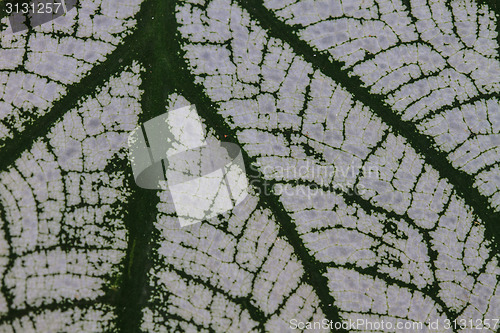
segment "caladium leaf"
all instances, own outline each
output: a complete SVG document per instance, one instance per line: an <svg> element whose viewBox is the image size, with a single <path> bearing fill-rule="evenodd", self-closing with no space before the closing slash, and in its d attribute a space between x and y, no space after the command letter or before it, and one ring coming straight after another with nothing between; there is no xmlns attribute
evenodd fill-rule
<svg viewBox="0 0 500 333"><path fill-rule="evenodd" d="M113 160L124 158L128 132L136 126L140 107L138 101L140 94L140 66L136 63L108 81L95 95L82 100L77 108L68 111L49 131L45 137L39 138L10 165L0 176L0 198L3 206L2 215L2 324L0 331L101 331L114 326L113 321L115 316L106 294L107 289L114 288L121 272L127 247L127 231L122 219L131 191L124 171L113 167Z"/></svg>
<svg viewBox="0 0 500 333"><path fill-rule="evenodd" d="M421 327L438 331L468 331L481 325L485 331L497 331L500 314L498 251L499 192L498 143L500 68L494 6L467 1L435 2L329 1L192 1L158 2L119 4L84 2L72 14L18 35L3 35L1 52L12 55L12 65L4 67L5 96L15 96L12 86L31 93L42 83L57 93L39 103L24 97L4 97L5 129L0 192L2 206L0 319L5 330L60 331L231 332L281 332L305 329L359 331L377 330L416 331ZM161 113L195 103L209 139L231 141L242 146L252 193L233 210L197 225L180 228L169 191L146 191L135 186L124 148L128 132ZM47 68L51 42L74 66ZM115 18L116 30L102 38L107 24L93 15L82 15L89 10ZM77 25L68 19L104 29L89 39ZM76 46L95 40L107 47L104 52L95 45ZM86 62L82 52L101 52ZM24 55L14 60L15 47ZM30 77L41 82L28 87ZM63 41L75 49L65 49Z"/></svg>
<svg viewBox="0 0 500 333"><path fill-rule="evenodd" d="M496 213L500 210L499 180L494 176L498 171L498 155L500 67L495 13L487 6L468 1L433 2L415 1L404 3L386 3L376 6L370 1L353 2L341 8L340 3L327 4L314 1L289 2L283 1L265 1L265 7L282 21L315 51L327 55L335 65L341 65L347 74L357 76L370 93L378 95L402 121L413 123L412 131L431 137L434 145L454 168L467 174L469 182L486 198Z"/></svg>

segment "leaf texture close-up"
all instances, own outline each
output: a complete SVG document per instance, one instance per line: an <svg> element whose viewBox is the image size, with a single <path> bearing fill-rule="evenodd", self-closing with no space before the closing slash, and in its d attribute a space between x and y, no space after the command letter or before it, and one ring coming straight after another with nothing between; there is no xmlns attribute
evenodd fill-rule
<svg viewBox="0 0 500 333"><path fill-rule="evenodd" d="M500 68L498 20L500 13L495 0L92 0L79 0L75 8L49 22L14 33L0 0L0 57L0 332L498 332L500 328ZM249 193L233 209L182 228L172 191L144 189L136 184L129 153L129 135L147 121L189 105L195 105L207 142L230 142L241 147ZM185 137L194 136L189 125L175 129Z"/></svg>

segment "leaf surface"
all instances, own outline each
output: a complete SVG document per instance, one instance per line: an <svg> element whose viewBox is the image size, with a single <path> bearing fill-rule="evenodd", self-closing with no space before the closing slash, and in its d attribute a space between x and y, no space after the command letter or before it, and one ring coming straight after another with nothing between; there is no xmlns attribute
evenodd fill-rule
<svg viewBox="0 0 500 333"><path fill-rule="evenodd" d="M495 6L467 1L435 2L411 1L289 1L213 0L117 4L84 2L67 16L19 35L2 35L1 59L4 93L0 100L4 127L0 181L1 216L0 251L0 320L3 331L48 331L243 332L291 332L294 323L337 323L361 319L373 322L409 325L439 320L443 332L445 322L493 319L500 317L498 250L500 191L498 160L500 67ZM210 140L230 141L241 145L251 186L250 196L233 210L203 223L180 228L172 199L169 191L149 192L135 186L126 154L126 136L136 126L166 111L195 103ZM38 100L39 91L54 92ZM368 330L362 326L345 331Z"/></svg>

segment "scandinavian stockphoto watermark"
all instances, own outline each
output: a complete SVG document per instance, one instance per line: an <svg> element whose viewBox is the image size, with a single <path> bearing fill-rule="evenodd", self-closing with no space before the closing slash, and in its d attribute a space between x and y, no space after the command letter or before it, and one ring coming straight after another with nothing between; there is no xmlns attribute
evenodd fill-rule
<svg viewBox="0 0 500 333"><path fill-rule="evenodd" d="M337 331L341 330L370 331L406 331L415 332L424 329L425 325L421 322L417 322L406 320L397 320L393 321L389 320L371 320L367 318L359 318L354 320L350 319L336 322L331 320L325 319L313 322L307 321L302 321L295 319L291 319L289 323L290 330L299 330L303 331L312 330L316 331L321 330Z"/></svg>
<svg viewBox="0 0 500 333"><path fill-rule="evenodd" d="M377 320L368 318L361 318L336 321L325 319L318 321L302 321L294 318L289 321L289 329L305 331L311 330L318 331L324 330L333 331L345 330L346 331L364 331L391 332L395 331L402 332L414 332L423 331L427 332L467 330L472 331L479 330L498 331L500 319L486 319L482 318L472 319L458 318L453 320L436 318L425 321L427 322L406 320L395 318L389 318Z"/></svg>
<svg viewBox="0 0 500 333"><path fill-rule="evenodd" d="M324 165L320 165L314 161L305 159L291 164L281 163L283 164L250 165L250 184L257 193L267 195L272 194L290 196L299 196L310 198L325 195L330 192L342 193L349 196L354 195L359 196L365 194L367 190L364 184L359 181L361 178L373 180L380 179L380 172L378 166L366 164L347 164L343 166L334 164Z"/></svg>
<svg viewBox="0 0 500 333"><path fill-rule="evenodd" d="M208 142L195 106L191 105L171 111L148 121L130 133L128 142L129 148L129 156L136 184L141 188L157 190L169 190L171 194L178 218L181 226L186 226L199 222L230 210L246 198L247 194L248 183L243 160L240 148L235 144L227 142Z"/></svg>

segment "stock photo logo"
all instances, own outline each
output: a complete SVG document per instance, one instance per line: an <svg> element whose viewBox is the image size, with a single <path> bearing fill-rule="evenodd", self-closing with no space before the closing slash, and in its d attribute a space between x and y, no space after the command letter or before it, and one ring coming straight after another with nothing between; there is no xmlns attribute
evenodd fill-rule
<svg viewBox="0 0 500 333"><path fill-rule="evenodd" d="M138 186L144 189L170 191L181 227L200 222L230 210L240 203L248 194L248 184L241 149L235 144L227 142L208 142L195 106L192 105L167 112L146 122L132 131L128 139L129 155L135 181Z"/></svg>
<svg viewBox="0 0 500 333"><path fill-rule="evenodd" d="M2 7L6 15L8 15L11 28L13 33L15 33L27 30L51 21L65 14L77 6L77 0L36 0L32 1L9 1L4 3Z"/></svg>

